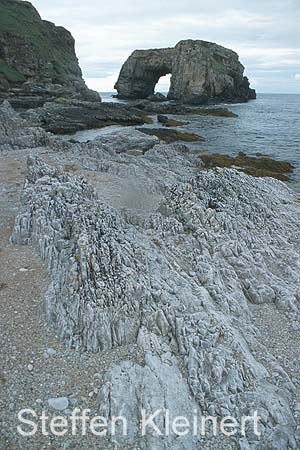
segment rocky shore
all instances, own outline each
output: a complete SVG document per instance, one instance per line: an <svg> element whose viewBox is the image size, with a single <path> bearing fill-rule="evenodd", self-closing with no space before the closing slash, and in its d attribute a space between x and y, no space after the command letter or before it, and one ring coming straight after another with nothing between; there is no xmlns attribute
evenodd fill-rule
<svg viewBox="0 0 300 450"><path fill-rule="evenodd" d="M17 352L10 347L10 339L2 337L4 353L1 377L2 389L1 402L10 402L10 414L2 419L5 448L44 449L50 444L56 448L92 448L98 449L129 448L192 450L202 446L208 449L245 450L296 450L300 444L298 429L299 369L291 348L274 349L264 335L271 314L279 325L276 338L290 348L290 339L284 340L285 333L299 343L299 272L300 209L298 196L283 183L271 178L256 178L228 168L205 169L199 155L188 152L183 144L163 144L155 137L145 135L131 128L124 128L126 139L112 133L104 138L84 144L66 142L24 121L6 104L2 105L0 128L1 166L18 182L18 192L25 177L20 207L16 212L17 199L11 201L8 181L2 181L2 222L10 224L2 243L6 255L13 254L22 261L26 252L31 254L18 270L35 274L31 290L43 279L47 286L46 293L36 291L35 305L40 309L39 324L32 323L22 331L35 350L30 356L19 341L14 340ZM29 407L43 409L52 415L59 410L68 418L74 403L109 418L117 414L130 414L130 434L125 438L121 435L102 438L67 436L63 440L53 437L38 436L26 439L16 433L17 412L24 403ZM149 411L166 408L174 415L190 415L192 411L217 417L250 415L256 409L262 418L259 438L250 431L244 436L176 436L158 437L152 434L139 435L140 410L144 408ZM23 294L21 289L11 290L13 268L7 255L6 268L1 280L2 307L7 309L0 317L9 322L2 328L13 334L13 323L7 316L8 297L22 318L22 308L32 308L30 300L16 304ZM37 254L45 263L45 269L38 271ZM15 364L5 357L7 350L15 356ZM48 329L46 342L40 325ZM88 371L85 381L78 375ZM45 319L40 307L44 301ZM288 360L284 357L287 351L292 352ZM14 163L24 167L20 173ZM50 380L48 358L52 366ZM19 388L24 391L19 401ZM41 384L42 373L47 381Z"/></svg>
<svg viewBox="0 0 300 450"><path fill-rule="evenodd" d="M296 450L300 448L300 246L300 198L285 182L293 169L290 164L264 157L252 158L242 153L235 157L190 150L183 142L204 140L201 136L175 129L185 124L175 116L207 115L224 117L227 122L237 116L224 107L204 108L190 104L248 100L255 97L235 52L205 41L182 41L172 49L135 51L123 66L117 85L119 95L133 100L125 104L102 103L98 94L86 88L76 56L73 39L68 31L42 19L30 3L16 0L0 0L0 173L0 323L0 370L1 450L85 449L94 450ZM62 436L39 433L27 438L17 431L19 411L24 408L70 420L74 408L89 409L91 417L100 415L110 427L115 416L126 416L129 431L124 436L120 427L101 436L67 433ZM235 434L213 433L154 433L152 428L141 434L142 410L150 415L158 410L193 421L195 416L214 417L219 421L229 416L237 419L259 414L258 434L249 423ZM114 124L123 125L87 142L67 141L60 135ZM159 77L172 71L169 101L152 92ZM169 419L161 413L154 422L162 430ZM140 127L151 121L154 114L162 127Z"/></svg>

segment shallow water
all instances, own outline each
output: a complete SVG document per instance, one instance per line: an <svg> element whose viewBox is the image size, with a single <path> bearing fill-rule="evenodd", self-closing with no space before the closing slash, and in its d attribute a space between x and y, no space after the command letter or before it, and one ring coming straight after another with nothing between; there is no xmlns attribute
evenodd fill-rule
<svg viewBox="0 0 300 450"><path fill-rule="evenodd" d="M187 125L177 128L201 135L206 139L204 142L187 144L190 148L236 155L240 151L249 155L264 154L276 159L286 160L295 165L294 182L300 183L299 169L300 165L300 95L286 94L258 94L257 100L242 104L224 105L237 114L238 118L232 118L208 116L176 116L179 120L188 121ZM90 130L76 133L73 137L81 141L91 140L97 136L106 132L107 128L95 130ZM110 93L101 94L103 101L119 101L112 98ZM149 127L160 126L155 119L154 125L144 125Z"/></svg>

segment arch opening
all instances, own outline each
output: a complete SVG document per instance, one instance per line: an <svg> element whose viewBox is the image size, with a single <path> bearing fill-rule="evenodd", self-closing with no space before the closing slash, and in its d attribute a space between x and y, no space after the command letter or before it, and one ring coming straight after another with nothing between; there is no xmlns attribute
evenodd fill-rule
<svg viewBox="0 0 300 450"><path fill-rule="evenodd" d="M172 74L170 73L169 72L168 74L161 76L155 86L155 93L161 93L165 95L166 97L168 94L170 89L171 79Z"/></svg>

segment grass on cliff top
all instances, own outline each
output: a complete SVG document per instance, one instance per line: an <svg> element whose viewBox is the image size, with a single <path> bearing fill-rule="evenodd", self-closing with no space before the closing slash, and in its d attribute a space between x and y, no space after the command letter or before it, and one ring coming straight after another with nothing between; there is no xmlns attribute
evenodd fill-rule
<svg viewBox="0 0 300 450"><path fill-rule="evenodd" d="M18 39L21 47L20 50L22 53L22 46L31 47L37 64L39 59L45 63L52 63L51 75L56 83L62 80L74 79L74 74L78 73L78 68L77 61L72 52L67 49L63 45L59 46L59 42L54 42L57 37L57 33L53 32L49 23L45 21L42 21L36 9L27 1L19 1L1 0L0 5L1 9L0 16L0 36L3 35L7 39L12 39L11 45L18 46ZM14 81L15 77L19 82L21 77L27 78L26 76L10 66L6 66L9 68L2 68L1 73L10 81ZM11 38L15 35L16 41ZM12 75L11 71L19 72L13 74Z"/></svg>
<svg viewBox="0 0 300 450"><path fill-rule="evenodd" d="M183 132L176 130L161 128L138 128L138 132L139 130L145 134L158 136L157 137L167 143L170 143L178 141L193 142L206 140L204 138L196 134Z"/></svg>
<svg viewBox="0 0 300 450"><path fill-rule="evenodd" d="M199 115L203 115L208 116L206 115L215 116L226 117L235 118L239 116L226 108L192 108L187 111L189 113L187 114Z"/></svg>
<svg viewBox="0 0 300 450"><path fill-rule="evenodd" d="M206 154L200 156L206 168L221 167L229 168L233 167L249 175L257 177L270 177L278 179L282 181L289 181L289 176L293 170L293 166L288 162L275 160L266 156L256 157L251 157L241 153L236 157L234 157L227 155L215 153L216 154Z"/></svg>

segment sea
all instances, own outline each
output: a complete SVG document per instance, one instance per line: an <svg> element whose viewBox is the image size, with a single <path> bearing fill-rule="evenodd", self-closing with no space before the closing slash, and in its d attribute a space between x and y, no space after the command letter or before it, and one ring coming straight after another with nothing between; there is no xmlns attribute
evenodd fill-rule
<svg viewBox="0 0 300 450"><path fill-rule="evenodd" d="M187 144L192 149L198 149L211 153L216 152L233 155L243 152L249 156L266 155L275 159L287 161L293 164L295 168L291 183L300 191L300 94L263 94L258 94L257 99L242 104L224 104L216 106L226 107L238 115L237 118L192 115L186 116L175 116L179 120L188 121L187 125L178 128L178 129L203 136L206 141ZM76 133L76 138L81 141L91 140L97 136L107 132L107 128L84 131ZM112 93L101 93L103 102L121 102L114 98ZM153 115L154 123L145 127L161 127ZM117 126L113 128L121 128Z"/></svg>

